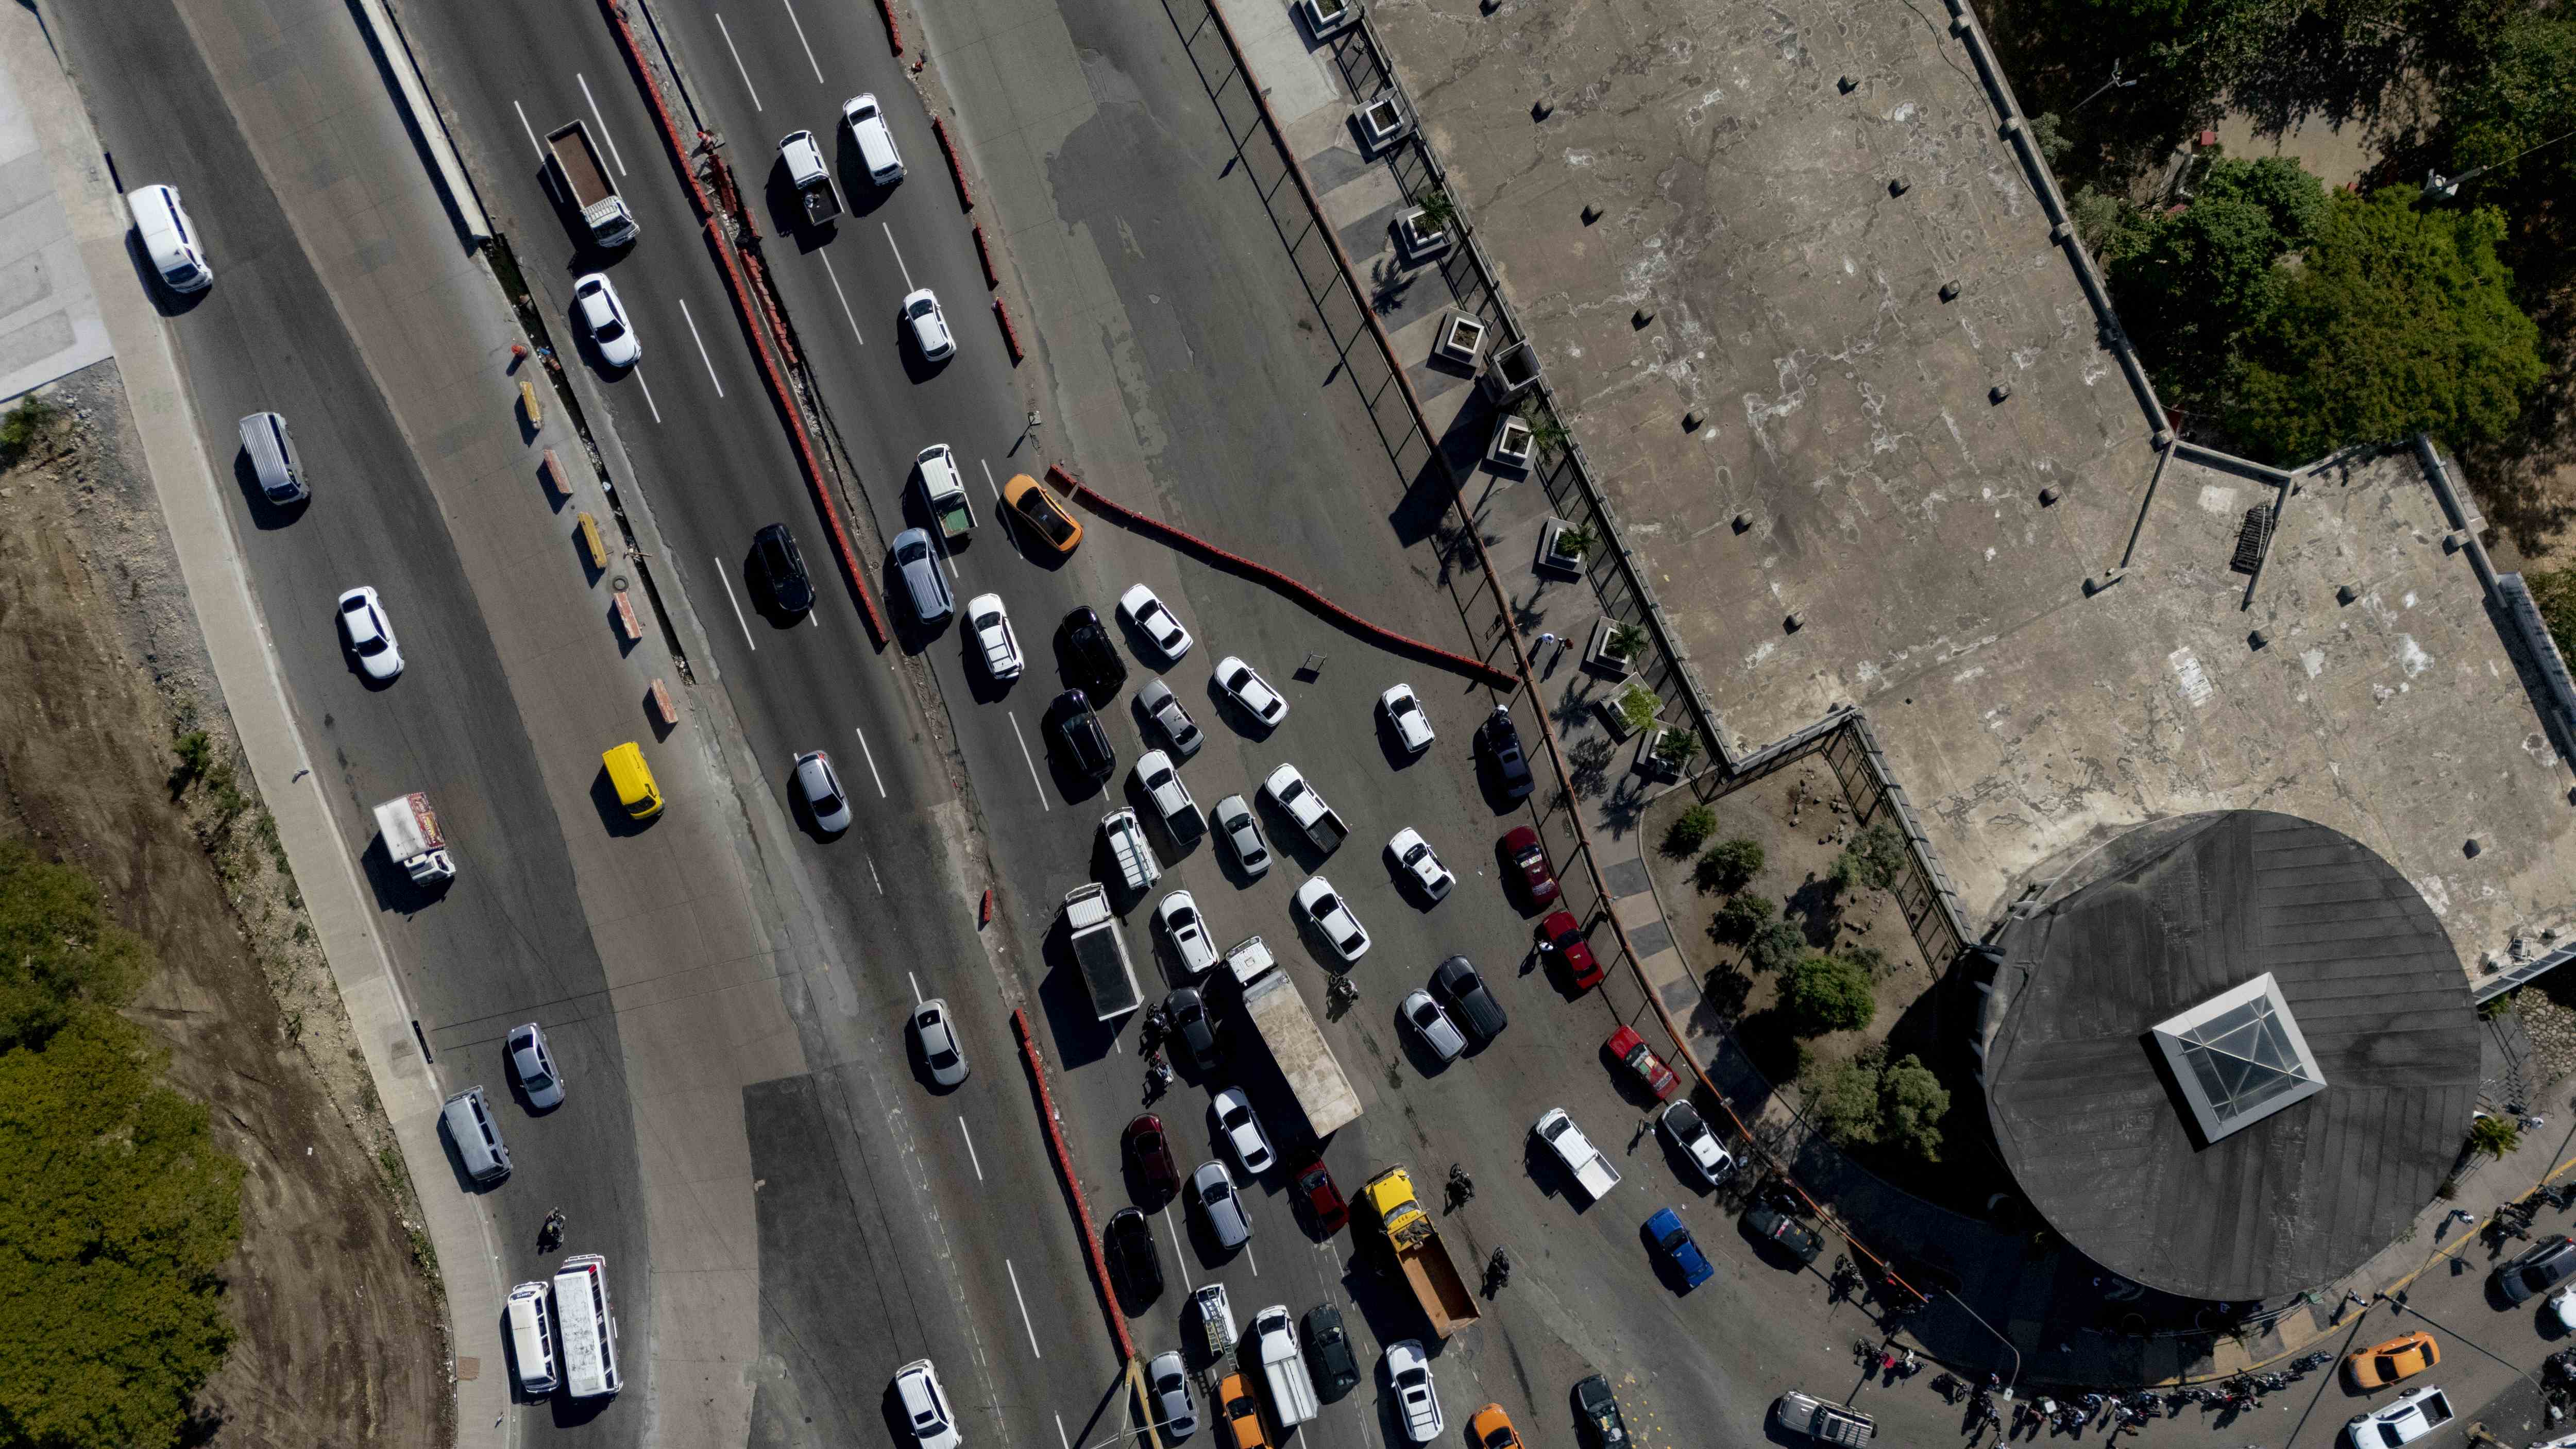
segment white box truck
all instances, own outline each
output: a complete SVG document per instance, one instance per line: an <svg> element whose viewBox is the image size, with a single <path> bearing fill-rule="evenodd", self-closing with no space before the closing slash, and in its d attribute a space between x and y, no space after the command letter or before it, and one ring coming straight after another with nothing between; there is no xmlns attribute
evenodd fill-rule
<svg viewBox="0 0 2576 1449"><path fill-rule="evenodd" d="M439 822L424 793L417 792L381 803L374 808L374 817L390 858L407 871L412 882L426 884L453 879L457 871L440 832Z"/></svg>
<svg viewBox="0 0 2576 1449"><path fill-rule="evenodd" d="M1111 1021L1137 1010L1143 1002L1119 924L1104 886L1087 882L1065 896L1063 908L1069 932L1069 943L1099 1021Z"/></svg>
<svg viewBox="0 0 2576 1449"><path fill-rule="evenodd" d="M585 125L577 119L549 133L547 139L549 155L575 210L580 213L595 243L604 248L626 247L639 233L634 218L616 188Z"/></svg>
<svg viewBox="0 0 2576 1449"><path fill-rule="evenodd" d="M1288 973L1256 934L1235 945L1227 954L1228 968L1241 988L1244 1011L1268 1049L1305 1116L1310 1131L1320 1139L1360 1116L1362 1109L1356 1094Z"/></svg>

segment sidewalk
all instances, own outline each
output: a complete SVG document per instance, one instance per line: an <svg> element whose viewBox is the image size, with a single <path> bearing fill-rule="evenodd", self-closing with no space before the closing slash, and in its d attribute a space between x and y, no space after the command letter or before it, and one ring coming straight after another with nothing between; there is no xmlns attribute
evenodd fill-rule
<svg viewBox="0 0 2576 1449"><path fill-rule="evenodd" d="M109 334L67 210L46 144L61 122L41 111L48 98L39 87L14 86L0 73L0 402L9 400L112 355ZM12 69L52 68L42 33L29 17L19 16L6 41Z"/></svg>

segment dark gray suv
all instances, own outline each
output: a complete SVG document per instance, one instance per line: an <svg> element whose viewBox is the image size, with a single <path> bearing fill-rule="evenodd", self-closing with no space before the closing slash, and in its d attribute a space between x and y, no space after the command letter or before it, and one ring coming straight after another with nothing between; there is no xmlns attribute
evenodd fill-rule
<svg viewBox="0 0 2576 1449"><path fill-rule="evenodd" d="M1470 961L1464 956L1451 956L1437 967L1431 979L1431 990L1441 1000L1453 1018L1480 1046L1490 1042L1506 1028L1509 1019Z"/></svg>
<svg viewBox="0 0 2576 1449"><path fill-rule="evenodd" d="M2518 1304L2547 1291L2576 1272L2576 1237L2561 1235L2541 1241L2514 1259L2495 1269L2495 1283L2508 1302Z"/></svg>

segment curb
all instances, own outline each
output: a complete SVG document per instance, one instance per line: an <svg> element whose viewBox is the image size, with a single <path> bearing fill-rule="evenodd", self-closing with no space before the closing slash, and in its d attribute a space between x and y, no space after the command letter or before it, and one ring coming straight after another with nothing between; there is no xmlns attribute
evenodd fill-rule
<svg viewBox="0 0 2576 1449"><path fill-rule="evenodd" d="M972 235L976 248L980 265L989 290L998 286L998 277L983 229L979 223L972 228Z"/></svg>
<svg viewBox="0 0 2576 1449"><path fill-rule="evenodd" d="M363 18L378 53L383 57L419 135L426 141L441 180L467 234L476 246L491 240L493 227L458 157L443 120L432 103L402 34L381 0L356 0L355 7Z"/></svg>
<svg viewBox="0 0 2576 1449"><path fill-rule="evenodd" d="M1519 678L1479 661L1400 634L1349 612L1304 584L1273 569L1213 545L1177 527L1115 503L1073 477L1059 465L1048 465L1047 479L1097 511L1149 533L1155 534L1256 578L1297 599L1328 618L1395 651L1457 669L1477 681L1499 689L1518 690Z"/></svg>
<svg viewBox="0 0 2576 1449"><path fill-rule="evenodd" d="M1119 1311L1098 1237L1092 1227L1086 1201L1065 1144L1038 1047L1024 1009L1014 1009L1012 1019L1027 1070L1036 1089L1041 1117L1057 1172L1066 1191L1077 1229L1083 1239L1094 1285L1113 1336L1128 1364L1136 1361L1136 1350L1123 1316Z"/></svg>
<svg viewBox="0 0 2576 1449"><path fill-rule="evenodd" d="M891 53L898 56L903 54L904 50L899 23L892 7L892 0L878 0L878 7L888 32Z"/></svg>
<svg viewBox="0 0 2576 1449"><path fill-rule="evenodd" d="M1013 365L1017 366L1026 357L1003 299L997 297L992 300L992 310L1000 326Z"/></svg>

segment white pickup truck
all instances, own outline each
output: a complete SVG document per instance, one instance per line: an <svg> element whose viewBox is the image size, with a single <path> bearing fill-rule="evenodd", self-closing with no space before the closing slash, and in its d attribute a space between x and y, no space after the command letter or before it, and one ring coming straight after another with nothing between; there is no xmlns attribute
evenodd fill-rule
<svg viewBox="0 0 2576 1449"><path fill-rule="evenodd" d="M1342 819L1311 786L1293 764L1282 764L1267 777L1262 788L1297 824L1316 850L1327 855L1334 851L1347 835L1347 829Z"/></svg>
<svg viewBox="0 0 2576 1449"><path fill-rule="evenodd" d="M1556 1108L1544 1113L1534 1125L1533 1132L1548 1145L1592 1200L1598 1201L1621 1181L1621 1174L1573 1122L1564 1109Z"/></svg>

